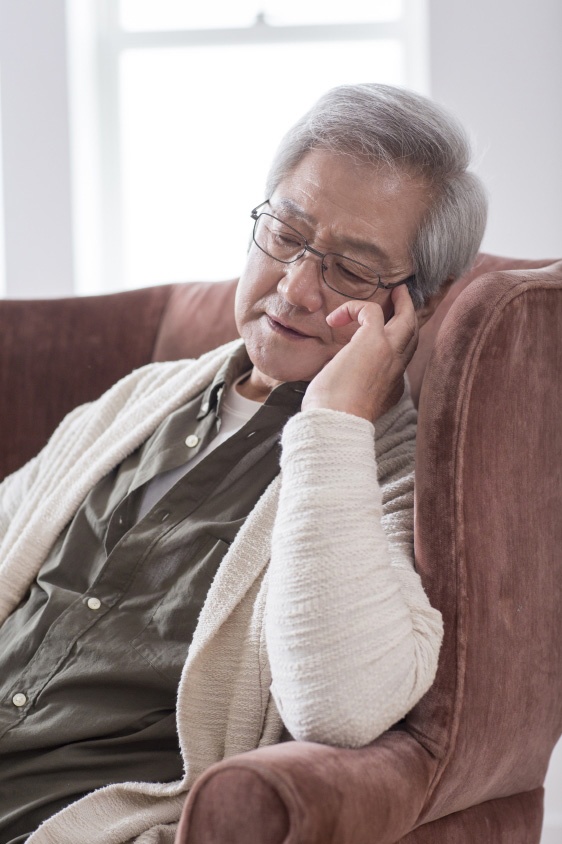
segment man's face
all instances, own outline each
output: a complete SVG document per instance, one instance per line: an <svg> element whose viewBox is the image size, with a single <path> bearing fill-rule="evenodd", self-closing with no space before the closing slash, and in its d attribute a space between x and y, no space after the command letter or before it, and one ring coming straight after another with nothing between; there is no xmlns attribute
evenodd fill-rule
<svg viewBox="0 0 562 844"><path fill-rule="evenodd" d="M399 281L413 273L409 248L427 207L429 191L423 182L404 173L396 174L388 169L358 164L348 156L315 150L308 153L297 166L279 185L263 210L276 216L302 233L312 247L323 253L336 252L376 269L384 283ZM235 311L237 326L254 366L270 382L311 380L351 338L357 328L355 324L332 329L326 322L326 316L345 301L344 297L327 287L322 278L321 259L309 253L292 264L283 264L266 255L252 242L247 261L237 289ZM380 303L387 319L392 315L391 291L380 288L369 301Z"/></svg>

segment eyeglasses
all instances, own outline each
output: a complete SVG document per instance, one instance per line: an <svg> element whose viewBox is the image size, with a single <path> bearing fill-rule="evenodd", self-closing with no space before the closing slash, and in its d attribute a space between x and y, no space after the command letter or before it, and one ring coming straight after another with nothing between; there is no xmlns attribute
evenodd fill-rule
<svg viewBox="0 0 562 844"><path fill-rule="evenodd" d="M379 273L364 264L337 253L330 252L324 254L310 246L306 238L294 228L271 214L257 211L270 201L266 200L251 211L251 217L254 221L253 240L260 250L270 257L284 264L293 263L309 252L320 258L323 280L330 289L346 297L361 300L371 298L379 288L392 289L402 284L412 282L415 278L414 274L396 283L383 283Z"/></svg>

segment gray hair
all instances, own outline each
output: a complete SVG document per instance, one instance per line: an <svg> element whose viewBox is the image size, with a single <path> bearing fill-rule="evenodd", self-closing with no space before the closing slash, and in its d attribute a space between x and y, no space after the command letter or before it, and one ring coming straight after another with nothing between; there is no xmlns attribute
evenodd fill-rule
<svg viewBox="0 0 562 844"><path fill-rule="evenodd" d="M474 173L467 171L472 153L466 132L453 116L423 96L400 88L379 84L359 84L337 87L327 92L285 135L277 151L267 178L266 195L270 197L279 183L290 173L311 149L320 149L350 155L360 162L386 166L420 176L427 182L432 201L410 248L416 281L408 285L415 307L421 308L450 276L457 278L473 265L485 229L487 213L487 199L482 183Z"/></svg>

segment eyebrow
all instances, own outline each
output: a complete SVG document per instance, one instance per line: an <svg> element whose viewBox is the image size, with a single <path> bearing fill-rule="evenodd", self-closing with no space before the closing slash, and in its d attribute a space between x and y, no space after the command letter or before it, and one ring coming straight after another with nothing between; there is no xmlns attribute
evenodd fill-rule
<svg viewBox="0 0 562 844"><path fill-rule="evenodd" d="M348 237L343 237L340 240L342 250L349 246L351 250L365 253L372 256L388 265L390 264L389 256L379 247L371 242L359 239ZM317 225L318 222L316 218L306 212L296 203L292 200L287 198L281 198L276 201L275 205L280 207L280 213L287 213L311 225Z"/></svg>

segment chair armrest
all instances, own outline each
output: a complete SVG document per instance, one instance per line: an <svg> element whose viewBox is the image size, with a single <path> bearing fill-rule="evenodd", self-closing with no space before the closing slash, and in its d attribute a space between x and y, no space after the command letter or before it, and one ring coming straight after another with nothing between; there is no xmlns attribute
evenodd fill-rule
<svg viewBox="0 0 562 844"><path fill-rule="evenodd" d="M308 742L291 742L270 746L232 757L209 768L195 783L186 802L174 844L247 844L252 841L267 844L362 844L367 840L375 844L392 844L412 829L422 809L436 761L409 733L399 730L390 730L366 748L344 749Z"/></svg>

